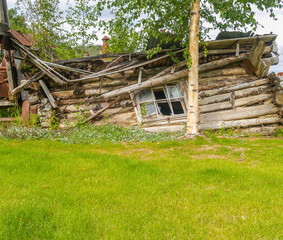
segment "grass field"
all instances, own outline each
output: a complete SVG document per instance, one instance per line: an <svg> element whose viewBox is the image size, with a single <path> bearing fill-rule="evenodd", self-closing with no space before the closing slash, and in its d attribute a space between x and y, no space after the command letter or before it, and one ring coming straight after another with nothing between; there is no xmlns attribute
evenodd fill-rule
<svg viewBox="0 0 283 240"><path fill-rule="evenodd" d="M66 144L53 141L28 141L0 140L0 239L282 239L282 185L283 139L265 139L261 138L231 139L217 138L207 139L199 138L194 141L181 141L108 144Z"/></svg>

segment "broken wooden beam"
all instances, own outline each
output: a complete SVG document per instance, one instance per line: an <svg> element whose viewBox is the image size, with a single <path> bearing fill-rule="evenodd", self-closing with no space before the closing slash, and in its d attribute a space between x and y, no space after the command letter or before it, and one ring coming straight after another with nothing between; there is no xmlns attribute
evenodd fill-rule
<svg viewBox="0 0 283 240"><path fill-rule="evenodd" d="M185 69L171 74L148 80L140 84L136 84L122 88L112 91L109 92L101 95L99 98L107 99L121 95L131 93L131 92L159 85L164 84L171 81L180 79L188 76L188 69ZM202 72L211 70L234 63L239 62L247 57L247 56L248 55L244 54L237 57L231 57L200 65L199 68L199 72Z"/></svg>
<svg viewBox="0 0 283 240"><path fill-rule="evenodd" d="M58 108L58 106L53 96L49 90L47 86L43 80L39 80L39 82L41 86L49 101L53 108Z"/></svg>
<svg viewBox="0 0 283 240"><path fill-rule="evenodd" d="M95 113L91 113L91 116L82 122L85 123L89 121L94 119L100 115L104 112L110 107L122 100L125 96L122 96L118 98L114 101L108 104L103 108Z"/></svg>
<svg viewBox="0 0 283 240"><path fill-rule="evenodd" d="M21 83L22 81L21 85L20 85L12 90L11 93L13 96L14 96L19 93L23 90L29 87L31 83L31 81L29 80L22 80Z"/></svg>

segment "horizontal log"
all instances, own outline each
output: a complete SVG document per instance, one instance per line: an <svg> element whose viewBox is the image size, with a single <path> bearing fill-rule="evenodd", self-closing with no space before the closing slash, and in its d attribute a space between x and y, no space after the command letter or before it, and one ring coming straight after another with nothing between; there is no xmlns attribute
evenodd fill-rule
<svg viewBox="0 0 283 240"><path fill-rule="evenodd" d="M211 129L212 130L216 130L224 128L244 128L254 126L258 126L271 124L275 124L279 122L279 118L278 116L276 117L266 118L260 119L262 118L247 119L231 121L221 121L209 123L200 124L200 130L207 130Z"/></svg>
<svg viewBox="0 0 283 240"><path fill-rule="evenodd" d="M277 115L273 115L265 118L256 118L239 120L229 121L220 121L208 123L201 124L199 125L199 129L200 131L209 130L215 130L229 128L243 128L255 126L267 125L274 124L278 124L280 120L279 116ZM183 130L186 123L186 119L184 118L185 119L176 120L168 122L156 122L149 124L143 124L144 129L145 128L151 128L153 127L163 129L167 127L169 127L182 126Z"/></svg>
<svg viewBox="0 0 283 240"><path fill-rule="evenodd" d="M260 116L272 114L276 114L279 112L279 108L275 105L271 104L265 104L267 105L262 105L249 107L245 107L237 108L234 110L230 110L217 112L202 114L200 114L200 123L205 123L219 121L239 120L244 119L260 117Z"/></svg>
<svg viewBox="0 0 283 240"><path fill-rule="evenodd" d="M245 70L242 68L237 67L237 68L222 69L210 71L198 74L200 78L206 78L222 76L226 76L241 75L245 75L247 74Z"/></svg>
<svg viewBox="0 0 283 240"><path fill-rule="evenodd" d="M225 93L233 91L235 91L247 88L255 87L267 84L271 81L267 78L266 79L262 79L250 82L239 84L238 84L234 86L226 86L221 88L210 90L202 91L201 90L199 94L201 98L207 97L211 96Z"/></svg>
<svg viewBox="0 0 283 240"><path fill-rule="evenodd" d="M283 91L278 92L280 91L276 92L275 99L276 103L279 105L283 105Z"/></svg>
<svg viewBox="0 0 283 240"><path fill-rule="evenodd" d="M270 94L260 94L262 95L257 95L244 98L236 99L233 107L230 101L205 105L198 107L200 108L200 112L204 113L207 112L217 111L226 109L230 109L234 107L249 106L258 103L260 103L272 98L272 95Z"/></svg>
<svg viewBox="0 0 283 240"><path fill-rule="evenodd" d="M159 85L175 80L185 77L188 75L188 69L187 69L180 71L173 74L167 75L143 82L142 84L137 84L115 90L101 95L100 97L106 99L129 93L146 88L155 86ZM232 57L224 59L219 60L205 64L199 66L199 72L202 72L207 71L228 65L232 63L238 62L246 58L246 55L242 55L238 57Z"/></svg>
<svg viewBox="0 0 283 240"><path fill-rule="evenodd" d="M0 101L0 107L10 107L14 106L14 103L9 101L7 101L3 100L5 101Z"/></svg>
<svg viewBox="0 0 283 240"><path fill-rule="evenodd" d="M11 122L19 120L16 118L0 118L0 122Z"/></svg>
<svg viewBox="0 0 283 240"><path fill-rule="evenodd" d="M76 97L73 93L73 90L61 91L56 92L52 92L53 96L57 98L63 99L74 98L74 97L77 98L89 96L98 96L100 93L99 89L87 89L84 94L80 95L76 95ZM101 93L105 93L108 92L114 88L109 89L107 88L103 88L101 91Z"/></svg>
<svg viewBox="0 0 283 240"><path fill-rule="evenodd" d="M235 98L239 98L251 95L255 95L268 92L272 89L267 85L263 85L263 86L256 87L239 90L234 92L235 96ZM231 94L232 93L223 93L225 94L216 95L204 98L200 100L200 106L202 105L206 105L212 103L222 102L228 100L230 100Z"/></svg>
<svg viewBox="0 0 283 240"><path fill-rule="evenodd" d="M253 78L251 78L251 76L240 77L236 76L230 76L229 78L225 77L221 77L211 78L212 79L207 78L208 81L203 82L199 82L199 91L202 91L216 89L224 87L234 86L240 84L249 82L254 81L258 79L257 77Z"/></svg>

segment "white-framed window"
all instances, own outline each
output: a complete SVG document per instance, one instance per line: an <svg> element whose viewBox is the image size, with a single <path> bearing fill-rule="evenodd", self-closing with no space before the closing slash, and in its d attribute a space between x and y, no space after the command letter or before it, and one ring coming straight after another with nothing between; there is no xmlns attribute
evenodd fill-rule
<svg viewBox="0 0 283 240"><path fill-rule="evenodd" d="M142 119L156 118L170 116L181 115L186 113L186 107L183 94L181 88L180 83L174 83L170 84L166 84L161 86L140 90L137 97L137 104L140 115Z"/></svg>

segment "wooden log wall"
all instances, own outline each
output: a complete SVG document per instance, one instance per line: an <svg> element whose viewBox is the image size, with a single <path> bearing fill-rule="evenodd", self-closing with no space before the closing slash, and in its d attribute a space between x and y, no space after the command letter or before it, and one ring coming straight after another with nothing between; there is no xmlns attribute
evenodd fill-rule
<svg viewBox="0 0 283 240"><path fill-rule="evenodd" d="M234 63L228 66L200 73L199 86L199 92L200 130L228 128L246 128L251 127L260 128L265 127L274 128L282 122L281 117L283 113L283 83L274 77L259 77L249 74L243 69L239 63ZM41 120L42 126L46 127L50 126L50 121L55 115L59 120L62 128L89 117L105 107L110 103L116 100L118 97L112 97L106 101L99 97L102 94L118 89L138 83L140 68L119 72L107 76L94 78L86 80L80 82L68 83L61 85L51 80L47 77L42 79L48 88L57 105L56 110L52 106L48 97L38 82L32 82L29 88L29 101L31 106L36 109ZM135 106L134 107L129 93L120 101L110 106L102 115L95 118L93 124L100 125L107 123L116 123L123 126L138 125ZM175 116L167 117L162 120L155 121L150 119L144 120L142 124L143 128L149 131L174 131L183 130L186 121L186 117ZM163 61L144 68L142 71L142 82L146 81L162 71L166 71L172 62L163 60ZM224 54L216 53L218 54L200 58L200 64L208 63L233 56L236 54L224 52ZM82 78L85 73L76 73L76 78ZM93 68L88 63L86 71ZM176 79L185 83L186 78ZM263 57L269 57L270 53L265 53ZM73 64L72 67L78 68L81 66ZM245 48L245 52L249 51Z"/></svg>
<svg viewBox="0 0 283 240"><path fill-rule="evenodd" d="M232 72L237 72L237 75L219 75L224 70L214 71L203 74L204 78L200 78L200 130L228 128L247 128L256 127L257 130L262 129L278 127L281 123L281 115L280 110L283 104L281 96L280 84L271 77L266 77L262 79L249 75L234 68ZM142 126L148 131L180 131L184 129L184 125L186 121L185 117L174 117L159 122L151 121L147 121Z"/></svg>

